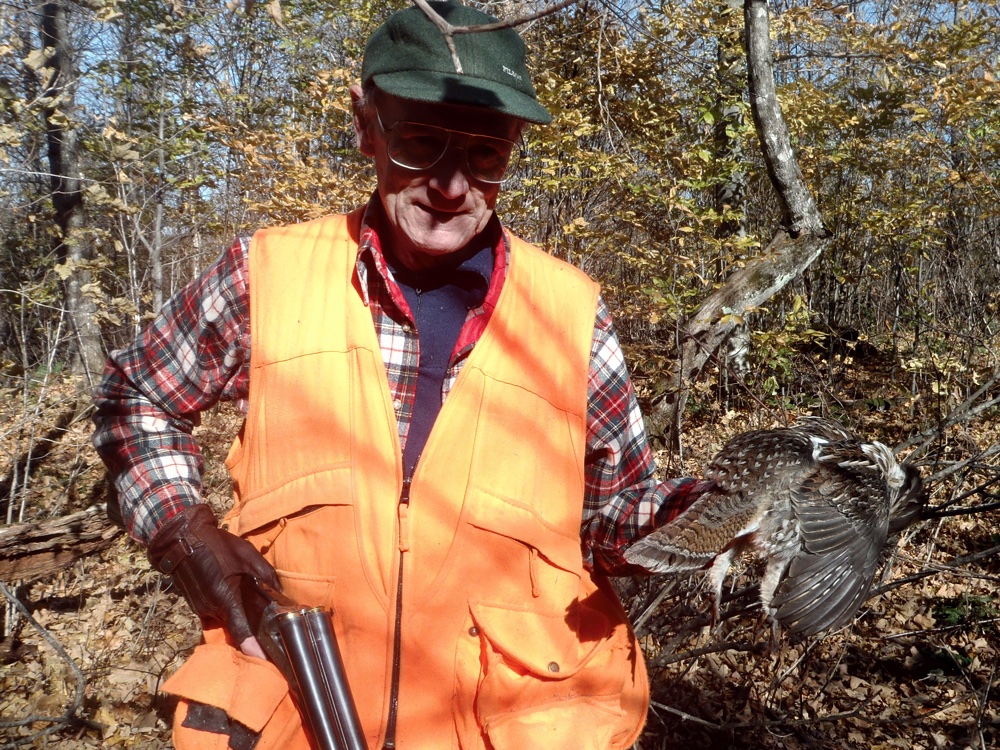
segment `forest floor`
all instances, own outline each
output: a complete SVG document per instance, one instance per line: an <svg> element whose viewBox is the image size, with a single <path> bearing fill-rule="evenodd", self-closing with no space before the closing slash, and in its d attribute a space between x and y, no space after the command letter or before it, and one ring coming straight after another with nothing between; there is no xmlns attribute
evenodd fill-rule
<svg viewBox="0 0 1000 750"><path fill-rule="evenodd" d="M784 633L775 640L753 605L756 561L744 560L731 580L734 594L723 610L729 614L712 633L705 628L709 603L699 580L629 579L618 582L647 657L653 688L649 721L637 748L834 748L985 749L1000 746L1000 689L995 672L1000 648L1000 607L997 603L1000 557L991 554L963 565L953 561L1000 545L1000 513L993 511L923 522L904 535L881 579L884 592L870 598L851 627L814 639L793 643ZM104 551L80 559L58 573L30 581L4 581L30 614L30 620L8 605L0 651L0 748L168 748L172 702L159 688L199 640L199 631L187 607L151 570L142 552L122 534ZM104 499L103 469L89 444L90 420L80 419L71 424L32 474L29 495L8 497L29 522L78 510ZM733 433L778 423L755 405L714 406L697 411L684 427L684 458L662 462L672 475L693 474ZM40 430L66 408L73 388L50 385L45 397L28 409L20 398L4 398L0 407L0 456L18 456L27 430ZM207 414L197 433L207 458L206 495L220 509L228 503L228 486L222 462L239 419L230 408ZM926 477L946 460L956 462L1000 441L1000 424L995 416L952 431L935 448L936 461L922 469ZM860 433L893 444L915 431L912 404L898 403L849 415ZM932 503L939 505L993 476L967 473L932 486ZM993 502L979 495L966 498L965 505Z"/></svg>

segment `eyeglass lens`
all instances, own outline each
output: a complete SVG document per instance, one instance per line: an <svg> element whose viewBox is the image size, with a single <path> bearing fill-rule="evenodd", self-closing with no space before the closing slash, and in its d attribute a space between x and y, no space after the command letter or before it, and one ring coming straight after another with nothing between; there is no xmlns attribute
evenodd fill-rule
<svg viewBox="0 0 1000 750"><path fill-rule="evenodd" d="M515 143L503 139L480 135L466 134L425 124L401 121L388 128L388 155L393 162L402 167L415 170L429 169L442 158L447 150L454 134L462 137L454 139L462 144L470 175L481 182L496 183L503 181L505 173L513 174L516 170L520 155Z"/></svg>

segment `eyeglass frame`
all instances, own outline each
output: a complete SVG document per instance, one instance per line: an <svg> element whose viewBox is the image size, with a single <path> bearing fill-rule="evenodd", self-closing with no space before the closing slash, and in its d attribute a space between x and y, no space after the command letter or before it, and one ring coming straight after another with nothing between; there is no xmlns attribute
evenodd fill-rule
<svg viewBox="0 0 1000 750"><path fill-rule="evenodd" d="M478 133L471 133L435 125L407 120L398 120L387 128L384 124L377 106L373 105L378 125L383 134L391 139L392 133L397 126L404 124L427 128L447 133L447 139L439 156L431 163L422 167L415 167L402 163L392 156L387 139L386 154L392 163L398 167L412 171L428 171L441 161L448 152L451 145L452 134L458 134L473 139L483 139L511 144L511 150L504 168L503 177L499 180L484 179L474 174L469 159L469 153L468 148L462 147L465 152L465 166L468 173L474 180L491 185L499 185L513 178L526 155L523 136L518 142L505 138ZM517 159L512 170L511 165L512 157L516 154Z"/></svg>

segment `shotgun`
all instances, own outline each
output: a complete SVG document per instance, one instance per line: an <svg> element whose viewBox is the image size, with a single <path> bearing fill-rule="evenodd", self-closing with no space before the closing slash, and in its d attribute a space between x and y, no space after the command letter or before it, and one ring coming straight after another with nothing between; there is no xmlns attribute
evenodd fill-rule
<svg viewBox="0 0 1000 750"><path fill-rule="evenodd" d="M306 607L295 602L280 592L251 576L244 576L242 584L243 602L252 628L265 653L287 679L311 743L315 750L367 750L357 711L346 675L340 650L333 627L332 610L319 607Z"/></svg>

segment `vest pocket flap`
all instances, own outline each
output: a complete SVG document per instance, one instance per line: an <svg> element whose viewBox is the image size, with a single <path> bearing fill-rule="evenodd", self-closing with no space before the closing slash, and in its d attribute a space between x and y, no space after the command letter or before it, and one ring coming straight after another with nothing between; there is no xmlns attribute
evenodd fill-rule
<svg viewBox="0 0 1000 750"><path fill-rule="evenodd" d="M220 708L230 717L255 732L261 731L289 690L288 684L277 668L269 662L248 656L224 644L204 644L195 648L191 656L163 686L164 691L190 701Z"/></svg>
<svg viewBox="0 0 1000 750"><path fill-rule="evenodd" d="M262 529L279 520L307 513L317 507L330 506L352 506L354 502L350 480L352 467L339 464L326 467L304 476L296 477L278 487L268 488L264 491L244 499L242 504L234 506L226 517L232 531L240 535L246 535Z"/></svg>
<svg viewBox="0 0 1000 750"><path fill-rule="evenodd" d="M503 606L474 602L470 604L473 620L490 644L510 666L549 679L562 679L572 676L584 667L611 631L610 623L606 616L576 600L568 612L549 614Z"/></svg>
<svg viewBox="0 0 1000 750"><path fill-rule="evenodd" d="M534 549L551 564L571 573L578 574L582 566L581 542L578 527L570 536L548 522L532 507L481 490L477 493L490 496L484 500L471 496L467 502L467 520L472 526L522 543Z"/></svg>

